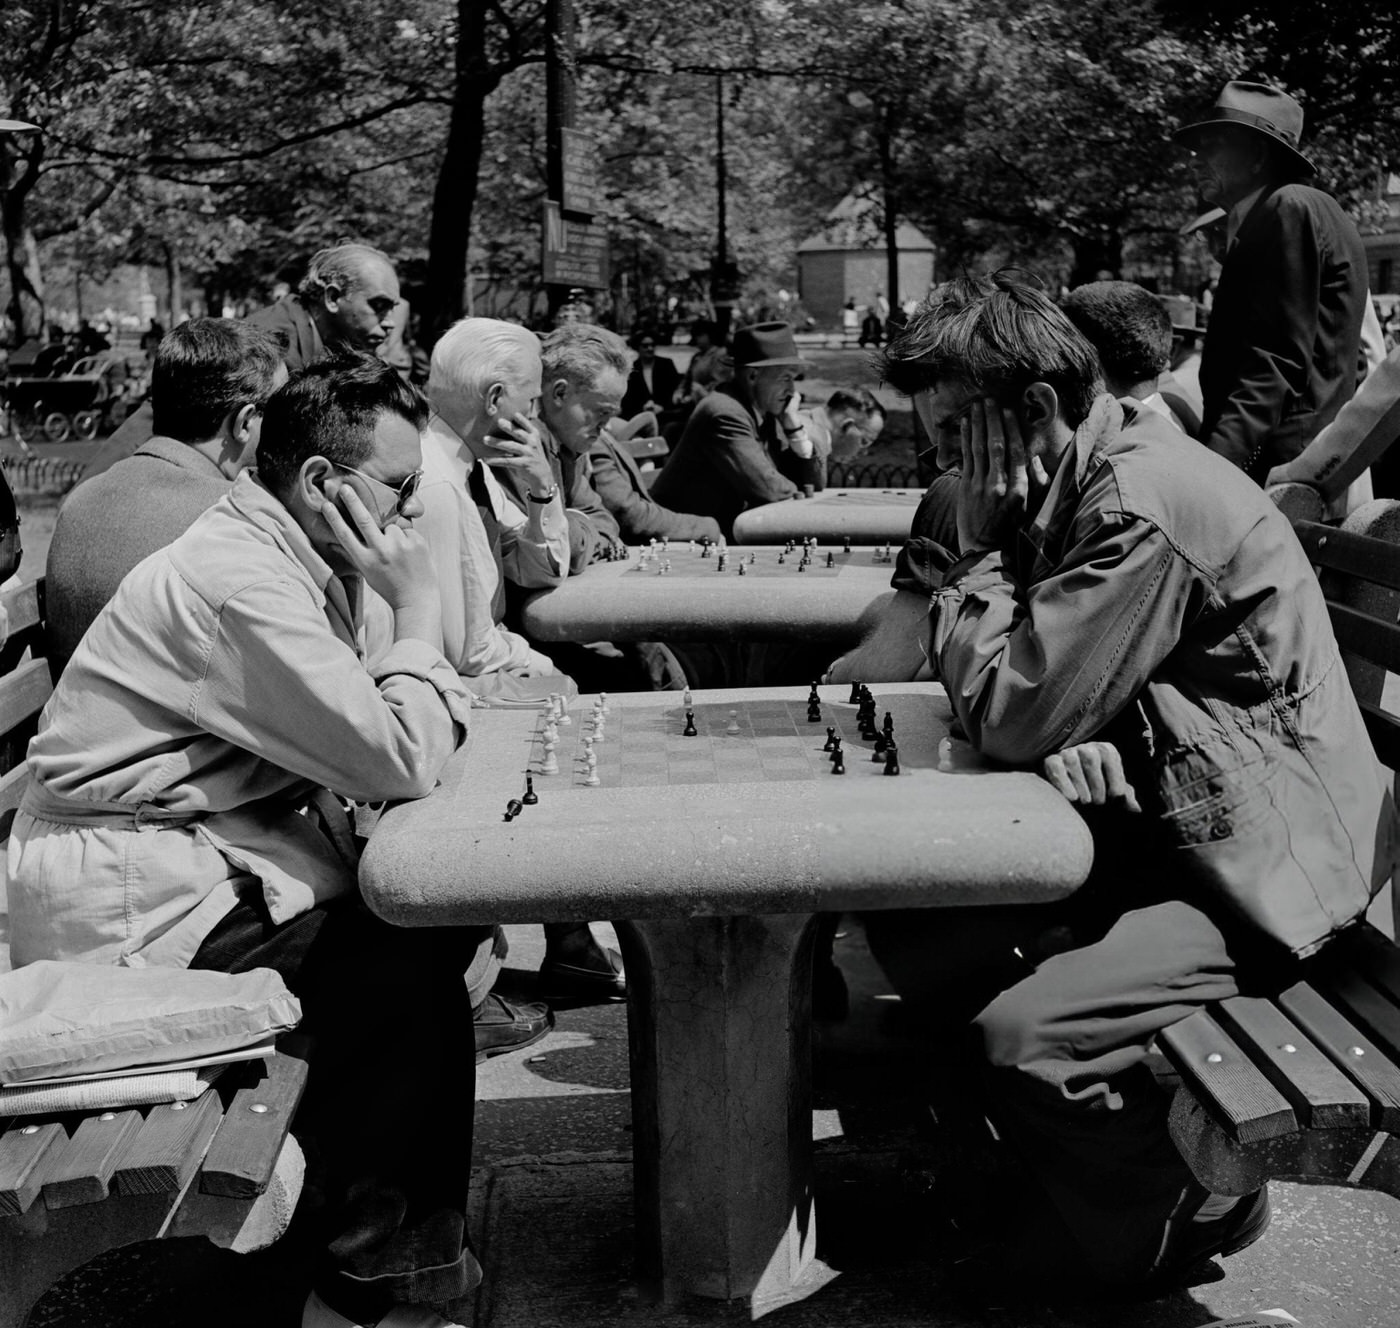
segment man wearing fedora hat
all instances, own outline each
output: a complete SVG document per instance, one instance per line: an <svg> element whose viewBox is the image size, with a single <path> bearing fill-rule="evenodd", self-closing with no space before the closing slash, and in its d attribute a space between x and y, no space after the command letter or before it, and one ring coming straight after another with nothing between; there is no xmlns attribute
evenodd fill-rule
<svg viewBox="0 0 1400 1328"><path fill-rule="evenodd" d="M1331 196L1302 182L1315 174L1315 167L1298 149L1303 127L1303 110L1291 96L1262 83L1230 82L1204 120L1179 128L1174 137L1194 154L1198 190L1204 203L1226 209L1226 253L1206 335L1200 377L1204 406L1201 440L1261 482L1271 466L1295 457L1354 393L1367 286L1367 261L1357 228Z"/></svg>
<svg viewBox="0 0 1400 1328"><path fill-rule="evenodd" d="M797 496L798 487L779 471L773 459L784 433L783 414L805 362L799 357L790 324L771 321L740 328L733 339L734 377L702 399L690 416L680 440L651 489L654 500L671 510L714 517L726 538L731 537L734 519L747 508Z"/></svg>

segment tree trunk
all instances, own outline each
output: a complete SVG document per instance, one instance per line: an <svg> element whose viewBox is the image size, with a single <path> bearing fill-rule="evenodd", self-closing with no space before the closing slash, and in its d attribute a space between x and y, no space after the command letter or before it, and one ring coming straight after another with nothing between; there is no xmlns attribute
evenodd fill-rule
<svg viewBox="0 0 1400 1328"><path fill-rule="evenodd" d="M900 265L898 247L898 210L899 206L898 181L895 169L891 136L888 121L882 113L878 131L878 144L882 178L882 215L887 267L887 296L891 313L901 306L900 279Z"/></svg>
<svg viewBox="0 0 1400 1328"><path fill-rule="evenodd" d="M7 313L13 325L17 345L33 334L42 336L44 317L43 287L36 243L26 220L27 199L37 180L43 144L38 144L21 160L4 138L0 138L0 226L5 242L5 259L10 291ZM33 304L26 305L26 295Z"/></svg>
<svg viewBox="0 0 1400 1328"><path fill-rule="evenodd" d="M1122 270L1123 237L1118 227L1105 227L1092 233L1071 236L1074 255L1074 264L1069 285L1073 287L1100 279L1100 274L1106 272L1111 279L1119 279Z"/></svg>
<svg viewBox="0 0 1400 1328"><path fill-rule="evenodd" d="M485 101L499 79L484 57L488 7L477 0L458 0L458 28L453 95L446 150L435 188L429 242L427 282L420 311L422 338L429 345L464 312L468 264L468 249L485 129Z"/></svg>

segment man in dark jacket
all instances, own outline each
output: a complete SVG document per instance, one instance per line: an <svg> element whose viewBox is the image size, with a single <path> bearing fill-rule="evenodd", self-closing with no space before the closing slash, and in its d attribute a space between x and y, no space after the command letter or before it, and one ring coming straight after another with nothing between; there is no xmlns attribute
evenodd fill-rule
<svg viewBox="0 0 1400 1328"><path fill-rule="evenodd" d="M1366 257L1358 230L1331 196L1300 182L1314 175L1314 165L1297 150L1303 127L1303 110L1293 98L1267 85L1234 81L1226 86L1206 119L1177 130L1176 138L1195 154L1198 188L1205 203L1227 209L1227 249L1206 335L1200 373L1204 405L1201 441L1261 482L1270 468L1295 457L1354 394L1368 279Z"/></svg>
<svg viewBox="0 0 1400 1328"><path fill-rule="evenodd" d="M778 450L782 416L805 362L798 356L791 326L782 322L754 324L736 331L733 342L734 379L713 391L696 406L675 449L652 488L653 499L672 510L714 517L726 538L731 537L734 519L747 508L795 497L799 487L780 473L772 457Z"/></svg>
<svg viewBox="0 0 1400 1328"><path fill-rule="evenodd" d="M247 321L272 333L282 346L282 355L289 371L296 371L322 358L329 347L377 352L386 342L400 298L397 276L387 255L368 245L349 243L318 251L312 258L297 293L286 295L269 307L252 313ZM153 433L150 401L138 408L93 456L84 470L83 481L95 477L123 458L132 455Z"/></svg>
<svg viewBox="0 0 1400 1328"><path fill-rule="evenodd" d="M680 371L669 357L657 354L656 336L649 332L642 332L632 341L638 357L627 378L619 412L628 420L642 411L653 411L660 417L673 409L682 381Z"/></svg>
<svg viewBox="0 0 1400 1328"><path fill-rule="evenodd" d="M619 443L603 430L589 452L593 484L604 504L617 520L624 541L642 543L651 540L719 540L719 524L711 517L673 511L656 502L651 496L642 472L626 446Z"/></svg>
<svg viewBox="0 0 1400 1328"><path fill-rule="evenodd" d="M232 488L233 481L252 460L259 438L262 405L288 377L278 346L266 331L235 320L197 319L184 323L161 340L151 373L155 434L137 451L91 481L77 486L61 507L49 548L46 573L48 626L54 668L60 670L128 572L146 556L170 544Z"/></svg>

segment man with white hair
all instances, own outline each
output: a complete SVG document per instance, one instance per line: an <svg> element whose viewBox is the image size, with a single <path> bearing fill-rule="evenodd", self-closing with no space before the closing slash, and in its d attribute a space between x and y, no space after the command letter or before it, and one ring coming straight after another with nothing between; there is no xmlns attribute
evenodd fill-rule
<svg viewBox="0 0 1400 1328"><path fill-rule="evenodd" d="M564 500L535 420L543 382L539 339L524 327L498 320L467 317L451 327L434 348L427 390L434 412L423 440L422 515L415 524L430 546L441 595L444 652L477 696L496 704L537 704L552 692L577 695L575 683L519 635L502 626L506 580L524 589L557 586L569 573L570 539ZM541 971L553 993L619 995L624 990L620 959L597 944L586 925L552 924L546 928L546 955ZM551 1018L544 1006L511 1003L493 995L493 1010L477 1017L478 1053L486 1056L528 1045L549 1030ZM510 472L524 497L524 512L514 504L491 471Z"/></svg>

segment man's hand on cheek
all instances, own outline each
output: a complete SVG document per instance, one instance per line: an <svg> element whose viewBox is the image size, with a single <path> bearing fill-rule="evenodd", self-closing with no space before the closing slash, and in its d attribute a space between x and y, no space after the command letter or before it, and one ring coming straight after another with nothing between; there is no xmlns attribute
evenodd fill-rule
<svg viewBox="0 0 1400 1328"><path fill-rule="evenodd" d="M1001 408L995 400L987 398L974 404L961 421L962 476L958 491L957 522L960 547L964 553L1003 547L1025 511L1033 477L1038 486L1049 482L1039 457L1028 458L1027 445L1014 412Z"/></svg>

